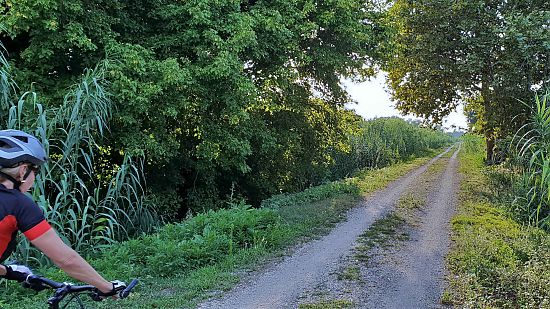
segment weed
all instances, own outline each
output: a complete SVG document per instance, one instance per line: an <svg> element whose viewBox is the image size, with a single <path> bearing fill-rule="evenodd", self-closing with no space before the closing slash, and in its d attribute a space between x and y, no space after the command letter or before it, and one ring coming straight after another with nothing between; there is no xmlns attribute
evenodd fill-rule
<svg viewBox="0 0 550 309"><path fill-rule="evenodd" d="M424 205L424 201L416 196L413 192L408 192L399 199L397 207L401 210L407 211L419 209Z"/></svg>
<svg viewBox="0 0 550 309"><path fill-rule="evenodd" d="M355 266L348 266L341 272L343 273L338 274L338 280L342 280L355 281L360 279L360 271L359 267Z"/></svg>
<svg viewBox="0 0 550 309"><path fill-rule="evenodd" d="M441 304L451 306L449 305L453 305L453 297L452 293L447 290L445 290L442 295L440 301Z"/></svg>
<svg viewBox="0 0 550 309"><path fill-rule="evenodd" d="M371 249L377 246L380 247L389 247L401 241L405 241L409 239L409 235L405 232L401 231L405 222L403 218L393 213L391 213L385 217L375 221L368 230L361 235L358 240L359 244L355 249L355 253L354 255L357 260L366 263L369 259L369 253Z"/></svg>
<svg viewBox="0 0 550 309"><path fill-rule="evenodd" d="M338 309L349 308L353 308L354 305L353 302L346 300L332 300L330 301L324 301L317 303L304 304L300 304L298 308L301 309Z"/></svg>

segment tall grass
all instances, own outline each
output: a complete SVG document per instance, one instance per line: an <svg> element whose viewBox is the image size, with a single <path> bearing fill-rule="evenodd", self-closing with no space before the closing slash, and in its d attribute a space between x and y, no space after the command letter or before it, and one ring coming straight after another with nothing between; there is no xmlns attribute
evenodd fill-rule
<svg viewBox="0 0 550 309"><path fill-rule="evenodd" d="M518 197L517 201L519 216L524 218L532 224L542 227L549 231L550 227L550 112L549 99L550 93L547 91L543 96L536 95L531 117L531 121L519 130L514 137L512 144L515 157L513 162L520 170L518 181Z"/></svg>
<svg viewBox="0 0 550 309"><path fill-rule="evenodd" d="M86 71L81 81L70 90L59 107L45 109L38 100L37 93L27 92L18 97L15 84L9 77L9 64L0 52L0 88L3 107L8 111L7 118L3 118L6 128L19 129L34 133L43 143L50 158L49 162L43 166L32 191L33 198L43 208L45 217L67 243L80 252L90 252L137 234L152 231L160 222L157 214L144 204L144 178L142 174L142 161L125 155L120 165L113 164L111 170L99 166L103 149L98 142L107 130L112 111L108 94L105 90L102 67ZM21 239L15 256L19 261L27 263L33 261L41 264L48 263L41 253L31 247L26 239Z"/></svg>
<svg viewBox="0 0 550 309"><path fill-rule="evenodd" d="M429 149L439 148L450 143L453 140L451 136L440 131L427 128L423 128L415 124L409 123L399 118L379 118L361 123L358 131L350 137L351 151L345 154L341 153L337 155L332 172L334 179L339 179L350 175L359 170L367 168L380 168L409 158L415 156L419 156Z"/></svg>
<svg viewBox="0 0 550 309"><path fill-rule="evenodd" d="M0 42L0 120L5 122L5 118L11 105L11 97L14 90L14 84L11 79L9 74L9 70L10 66L4 54L5 50L2 44Z"/></svg>

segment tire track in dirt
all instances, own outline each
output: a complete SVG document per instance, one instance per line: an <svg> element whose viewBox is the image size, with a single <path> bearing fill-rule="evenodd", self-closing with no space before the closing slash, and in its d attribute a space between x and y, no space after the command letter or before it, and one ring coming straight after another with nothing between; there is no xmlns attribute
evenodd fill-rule
<svg viewBox="0 0 550 309"><path fill-rule="evenodd" d="M197 308L292 308L296 307L298 298L302 292L314 287L316 283L324 280L338 265L338 261L354 247L357 237L363 233L371 224L388 213L402 194L429 166L450 150L450 147L446 152L442 153L423 166L411 172L390 184L386 189L379 191L348 212L346 221L339 224L327 235L318 240L307 243L281 262L266 268L265 270L246 279L220 299L215 299L202 304Z"/></svg>
<svg viewBox="0 0 550 309"><path fill-rule="evenodd" d="M435 188L428 197L426 206L422 211L419 226L412 230L410 240L394 251L379 257L374 266L369 267L368 273L364 279L369 283L364 292L366 299L360 308L442 308L440 298L445 286L445 257L448 252L450 244L449 227L451 218L456 208L456 192L459 182L457 171L457 154L459 150L456 150L441 177L437 181Z"/></svg>

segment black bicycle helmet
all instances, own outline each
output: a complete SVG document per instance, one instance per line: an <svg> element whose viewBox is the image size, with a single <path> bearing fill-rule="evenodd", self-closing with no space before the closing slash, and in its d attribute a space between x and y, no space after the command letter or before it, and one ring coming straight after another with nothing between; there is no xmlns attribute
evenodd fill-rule
<svg viewBox="0 0 550 309"><path fill-rule="evenodd" d="M43 146L37 138L20 130L0 130L0 168L14 167L22 163L30 163L37 166L44 164L47 160L47 156Z"/></svg>

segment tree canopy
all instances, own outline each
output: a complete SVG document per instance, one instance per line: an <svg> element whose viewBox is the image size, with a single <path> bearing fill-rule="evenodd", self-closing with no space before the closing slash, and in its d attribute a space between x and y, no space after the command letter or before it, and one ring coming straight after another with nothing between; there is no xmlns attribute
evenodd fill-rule
<svg viewBox="0 0 550 309"><path fill-rule="evenodd" d="M550 56L550 3L546 1L463 0L457 1L444 0L422 1L397 0L389 10L385 23L393 30L383 66L389 73L389 83L398 108L405 112L411 112L437 122L447 115L459 104L465 102L467 108L475 118L474 130L485 134L488 144L487 159L491 160L494 140L518 129L525 121L527 106L521 102L530 102L533 95L532 91L547 86L549 81Z"/></svg>
<svg viewBox="0 0 550 309"><path fill-rule="evenodd" d="M77 80L85 69L103 62L114 113L107 139L112 148L104 154L107 160L121 160L123 154L144 155L146 159L146 174L155 203L174 210L182 200L194 210L208 208L234 191L256 201L279 190L295 190L320 181L324 176L321 168L331 161L330 150L346 147L343 142L354 117L342 106L350 100L340 84L340 77L364 77L372 73L371 63L378 46L380 32L371 21L376 17L371 4L356 0L314 1L310 0L242 1L195 0L191 1L144 0L120 1L88 0L56 0L20 1L0 0L2 38L18 85L30 85L43 96L45 105L59 104L67 87Z"/></svg>

